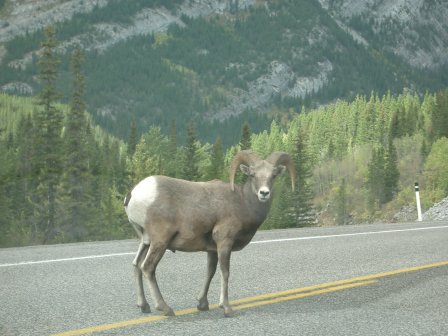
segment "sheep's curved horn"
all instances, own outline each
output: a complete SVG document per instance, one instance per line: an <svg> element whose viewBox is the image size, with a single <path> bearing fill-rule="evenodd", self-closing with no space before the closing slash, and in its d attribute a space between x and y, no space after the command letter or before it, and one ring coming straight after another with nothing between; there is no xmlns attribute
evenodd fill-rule
<svg viewBox="0 0 448 336"><path fill-rule="evenodd" d="M295 188L296 179L297 175L296 176L296 171L294 163L288 153L282 152L272 152L274 153L270 154L266 160L267 161L274 165L274 166L283 165L287 168L291 181L291 185L293 192Z"/></svg>
<svg viewBox="0 0 448 336"><path fill-rule="evenodd" d="M248 165L254 165L254 163L261 160L259 156L254 152L251 150L245 150L238 152L234 158L232 163L230 167L230 173L229 173L231 188L233 192L234 190L234 183L235 175L240 165L240 164L244 163Z"/></svg>

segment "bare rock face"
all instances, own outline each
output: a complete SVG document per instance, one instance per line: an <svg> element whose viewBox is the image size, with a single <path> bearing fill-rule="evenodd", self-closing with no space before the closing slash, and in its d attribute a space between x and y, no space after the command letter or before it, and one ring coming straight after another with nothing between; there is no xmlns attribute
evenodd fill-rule
<svg viewBox="0 0 448 336"><path fill-rule="evenodd" d="M376 39L381 39L385 50L392 52L414 67L423 68L435 68L448 62L448 5L447 1L405 0L384 1L380 0L319 0L320 3L343 29L350 31L355 40L360 37L363 44L372 42L371 37L363 31L359 24L355 27L351 22L373 22L372 30Z"/></svg>
<svg viewBox="0 0 448 336"><path fill-rule="evenodd" d="M11 0L8 6L9 10L4 16L6 18L0 18L0 43L7 41L18 35L22 35L28 32L33 32L55 22L61 22L69 20L77 13L87 13L92 11L96 7L104 7L110 0L48 0L44 1L26 0ZM99 30L103 30L110 41L108 44L111 45L119 41L138 34L149 34L155 31L163 31L172 23L179 21L180 16L185 15L193 18L201 16L206 16L214 13L221 14L229 9L228 1L212 0L193 0L186 1L174 12L168 11L164 6L154 9L145 9L135 15L132 24L125 26L118 24L110 24L110 27L98 27ZM239 8L244 9L254 4L256 0L239 0ZM95 31L91 33L95 36Z"/></svg>
<svg viewBox="0 0 448 336"><path fill-rule="evenodd" d="M34 92L33 88L28 84L27 83L19 82L12 82L0 87L0 91L2 91L8 93L12 93L16 94L18 93L22 95L32 95Z"/></svg>
<svg viewBox="0 0 448 336"><path fill-rule="evenodd" d="M234 90L229 103L226 107L214 113L212 119L223 120L231 116L240 114L246 110L255 110L268 104L272 97L278 95L284 97L297 97L302 98L311 93L317 92L327 83L329 75L333 69L332 64L328 60L316 63L319 71L316 76L305 77L299 76L286 64L281 62L275 61L271 62L267 73L261 76L248 84L248 90Z"/></svg>
<svg viewBox="0 0 448 336"><path fill-rule="evenodd" d="M11 0L8 6L9 10L6 14L7 18L0 20L0 43L7 41L16 36L24 34L27 32L33 32L52 23L70 20L75 13L81 13L90 12L96 6L101 7L107 5L107 0L92 0L88 1L82 0L48 0L44 1L22 0Z"/></svg>

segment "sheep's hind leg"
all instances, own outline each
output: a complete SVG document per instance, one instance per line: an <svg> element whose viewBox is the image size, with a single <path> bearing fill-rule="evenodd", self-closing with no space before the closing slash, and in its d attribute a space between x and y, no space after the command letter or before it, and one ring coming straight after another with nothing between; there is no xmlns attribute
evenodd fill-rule
<svg viewBox="0 0 448 336"><path fill-rule="evenodd" d="M140 265L147 253L149 246L142 241L139 246L137 253L133 261L134 271L137 287L137 304L140 308L143 313L150 313L151 311L150 307L145 297L142 278L142 272L140 268Z"/></svg>
<svg viewBox="0 0 448 336"><path fill-rule="evenodd" d="M199 303L197 306L198 310L205 311L209 310L209 305L207 297L208 292L211 281L216 271L218 259L218 256L216 252L208 252L207 255L207 275L205 283L203 288L200 294L198 299Z"/></svg>
<svg viewBox="0 0 448 336"><path fill-rule="evenodd" d="M165 316L175 316L174 311L166 303L163 298L157 283L155 275L156 268L159 262L163 256L167 247L167 245L163 243L159 243L151 242L149 250L143 262L141 267L144 274L148 279L149 283L150 292L152 297L155 302L155 306L157 310L162 311Z"/></svg>

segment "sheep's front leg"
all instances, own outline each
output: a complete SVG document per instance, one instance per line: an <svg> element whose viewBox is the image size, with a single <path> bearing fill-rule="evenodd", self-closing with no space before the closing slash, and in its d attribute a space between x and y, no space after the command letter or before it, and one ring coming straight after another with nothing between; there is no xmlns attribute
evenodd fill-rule
<svg viewBox="0 0 448 336"><path fill-rule="evenodd" d="M132 263L134 268L134 274L136 279L137 289L137 304L141 309L142 313L150 313L151 311L150 307L145 297L142 278L142 272L140 268L140 264L145 257L147 253L149 246L142 241L139 246L137 253Z"/></svg>
<svg viewBox="0 0 448 336"><path fill-rule="evenodd" d="M228 284L229 278L230 258L231 252L232 242L228 241L218 245L218 256L220 265L221 275L221 286L220 301L219 306L224 309L224 314L227 318L232 315L233 311L229 303L228 296Z"/></svg>
<svg viewBox="0 0 448 336"><path fill-rule="evenodd" d="M155 302L155 306L157 310L162 311L164 315L169 316L175 316L174 311L166 303L163 298L157 283L155 275L156 268L158 264L165 252L167 246L164 244L151 242L150 248L148 253L142 264L142 270L145 276L148 278L150 291L152 297Z"/></svg>
<svg viewBox="0 0 448 336"><path fill-rule="evenodd" d="M208 252L207 255L207 275L205 283L203 288L200 294L198 299L199 303L197 306L198 310L205 311L209 310L209 305L207 297L208 292L211 281L216 271L218 259L218 256L216 252Z"/></svg>

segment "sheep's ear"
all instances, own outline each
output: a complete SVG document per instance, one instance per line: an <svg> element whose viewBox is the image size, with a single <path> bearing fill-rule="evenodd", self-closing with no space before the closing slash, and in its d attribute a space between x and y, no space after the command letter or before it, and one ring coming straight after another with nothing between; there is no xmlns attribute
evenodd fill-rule
<svg viewBox="0 0 448 336"><path fill-rule="evenodd" d="M246 175L250 176L252 175L252 171L250 167L243 164L240 164L240 168L241 172L245 174Z"/></svg>
<svg viewBox="0 0 448 336"><path fill-rule="evenodd" d="M286 168L286 166L282 165L280 165L274 168L274 176L278 176L283 174L285 172Z"/></svg>

